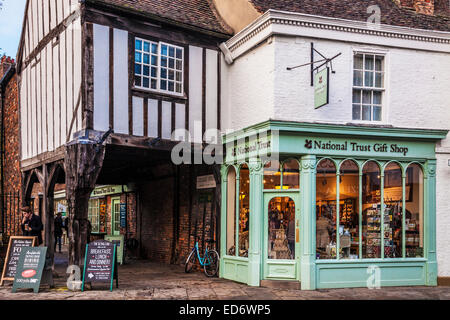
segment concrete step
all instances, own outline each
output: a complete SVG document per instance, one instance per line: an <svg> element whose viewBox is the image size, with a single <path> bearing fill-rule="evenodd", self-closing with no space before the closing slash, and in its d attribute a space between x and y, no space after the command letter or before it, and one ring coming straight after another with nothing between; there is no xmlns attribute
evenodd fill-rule
<svg viewBox="0 0 450 320"><path fill-rule="evenodd" d="M261 280L260 284L263 288L264 287L275 289L298 290L302 289L301 288L301 283L298 281L277 280Z"/></svg>

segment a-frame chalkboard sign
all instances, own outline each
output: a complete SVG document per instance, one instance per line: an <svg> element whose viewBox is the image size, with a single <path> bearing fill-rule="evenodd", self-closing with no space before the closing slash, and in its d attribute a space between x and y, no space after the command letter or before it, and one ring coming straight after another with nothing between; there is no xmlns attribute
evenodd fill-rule
<svg viewBox="0 0 450 320"><path fill-rule="evenodd" d="M83 273L82 291L83 291L86 283L106 283L110 284L110 289L112 292L114 279L116 280L116 287L118 288L117 250L115 243L103 240L97 240L86 245L86 250Z"/></svg>
<svg viewBox="0 0 450 320"><path fill-rule="evenodd" d="M42 277L46 260L47 247L24 247L21 252L13 285L12 292L15 293L19 289L33 289L34 293L38 293L39 291Z"/></svg>
<svg viewBox="0 0 450 320"><path fill-rule="evenodd" d="M1 279L0 286L3 286L5 280L14 281L15 276L18 265L20 255L23 247L34 247L37 242L37 237L23 236L10 236L9 243L6 256L5 258L3 270Z"/></svg>

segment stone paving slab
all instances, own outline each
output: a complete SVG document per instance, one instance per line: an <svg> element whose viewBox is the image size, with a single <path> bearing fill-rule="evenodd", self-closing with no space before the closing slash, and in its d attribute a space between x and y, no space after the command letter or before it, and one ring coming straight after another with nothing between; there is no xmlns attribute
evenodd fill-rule
<svg viewBox="0 0 450 320"><path fill-rule="evenodd" d="M55 270L59 276L55 280L56 289L50 289L46 286L41 286L40 294L35 294L30 290L20 290L15 294L11 292L12 286L11 282L0 288L0 300L175 300L304 300L402 300L417 299L421 300L438 299L450 300L450 287L389 287L371 290L366 288L338 289L333 289L310 291L306 291L277 288L252 287L239 283L223 279L206 277L203 272L197 271L188 274L184 272L183 266L152 263L145 261L134 261L128 265L119 266L119 288L114 287L113 293L106 288L98 290L103 287L94 286L94 290L87 290L83 292L73 292L68 290L65 277L65 265L57 265Z"/></svg>

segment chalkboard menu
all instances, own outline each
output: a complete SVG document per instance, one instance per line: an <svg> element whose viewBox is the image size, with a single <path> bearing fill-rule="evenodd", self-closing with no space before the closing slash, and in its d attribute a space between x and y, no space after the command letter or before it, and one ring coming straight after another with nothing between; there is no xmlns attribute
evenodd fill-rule
<svg viewBox="0 0 450 320"><path fill-rule="evenodd" d="M33 289L35 293L38 293L45 263L47 248L45 247L26 247L22 248L17 267L17 271L15 276L12 291L14 294L18 288L29 288Z"/></svg>
<svg viewBox="0 0 450 320"><path fill-rule="evenodd" d="M84 283L106 283L110 284L110 289L112 292L113 284L113 280L116 279L116 285L118 288L117 262L116 249L116 245L111 242L103 240L100 240L89 243L86 247L86 252L84 265L82 291L84 291Z"/></svg>
<svg viewBox="0 0 450 320"><path fill-rule="evenodd" d="M27 247L34 247L36 241L36 237L12 236L10 238L7 252L6 256L0 285L4 285L3 284L5 280L13 281L16 274L17 267L22 248Z"/></svg>

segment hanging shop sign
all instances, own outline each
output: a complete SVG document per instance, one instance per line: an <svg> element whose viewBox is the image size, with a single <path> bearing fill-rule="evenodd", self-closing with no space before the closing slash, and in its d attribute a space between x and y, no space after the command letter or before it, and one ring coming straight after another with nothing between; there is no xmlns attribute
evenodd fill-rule
<svg viewBox="0 0 450 320"><path fill-rule="evenodd" d="M17 267L17 271L13 283L12 292L15 293L18 289L22 289L26 288L33 289L34 293L38 293L45 264L46 257L47 247L24 247L21 251Z"/></svg>
<svg viewBox="0 0 450 320"><path fill-rule="evenodd" d="M124 250L124 235L114 236L110 235L106 235L104 239L116 245L117 260L121 265L123 264Z"/></svg>
<svg viewBox="0 0 450 320"><path fill-rule="evenodd" d="M122 228L126 228L127 210L127 204L125 203L120 203L120 227Z"/></svg>
<svg viewBox="0 0 450 320"><path fill-rule="evenodd" d="M314 93L315 107L316 109L326 105L329 103L329 71L330 69L328 67L316 73L314 77Z"/></svg>
<svg viewBox="0 0 450 320"><path fill-rule="evenodd" d="M3 286L4 280L13 281L15 277L20 256L21 252L24 247L34 247L37 240L36 237L13 236L10 237L7 252L5 259L1 281L0 285Z"/></svg>
<svg viewBox="0 0 450 320"><path fill-rule="evenodd" d="M83 292L86 283L105 283L110 285L110 290L113 291L113 280L116 279L116 286L118 289L118 274L117 265L116 244L103 240L97 240L86 245L86 249L84 266L82 288Z"/></svg>
<svg viewBox="0 0 450 320"><path fill-rule="evenodd" d="M197 179L197 189L204 189L215 188L216 186L216 182L214 176L215 175L206 175L202 176L198 176Z"/></svg>

